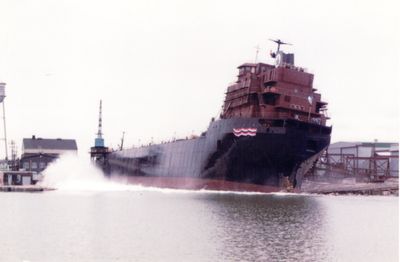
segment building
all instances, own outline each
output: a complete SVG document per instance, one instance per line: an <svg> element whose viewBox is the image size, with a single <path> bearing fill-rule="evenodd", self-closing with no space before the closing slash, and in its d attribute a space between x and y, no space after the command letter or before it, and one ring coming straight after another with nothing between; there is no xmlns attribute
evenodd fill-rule
<svg viewBox="0 0 400 262"><path fill-rule="evenodd" d="M390 148L390 162L391 172L391 176L399 176L399 144L393 144Z"/></svg>
<svg viewBox="0 0 400 262"><path fill-rule="evenodd" d="M77 153L77 145L75 140L71 139L60 139L62 138L52 139L37 138L33 135L32 138L24 138L22 146L22 153L20 161L20 167L24 170L29 171L42 172L47 166L50 163L56 159L62 154L69 153Z"/></svg>
<svg viewBox="0 0 400 262"><path fill-rule="evenodd" d="M324 171L328 170L330 174L341 174L346 176L350 175L367 177L373 181L381 181L387 178L399 176L398 161L398 143L364 142L338 142L330 145L327 151L321 159L319 163L319 168Z"/></svg>
<svg viewBox="0 0 400 262"><path fill-rule="evenodd" d="M4 185L8 186L15 185L25 185L23 186L29 185L33 185L37 182L38 178L37 175L32 172L28 171L4 171L0 177L0 185Z"/></svg>

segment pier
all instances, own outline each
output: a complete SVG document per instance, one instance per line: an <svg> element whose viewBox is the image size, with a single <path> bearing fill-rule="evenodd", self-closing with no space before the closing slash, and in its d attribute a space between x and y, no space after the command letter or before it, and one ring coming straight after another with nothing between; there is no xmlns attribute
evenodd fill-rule
<svg viewBox="0 0 400 262"><path fill-rule="evenodd" d="M386 181L383 183L345 183L347 182L339 183L323 182L307 180L303 182L302 189L301 191L305 193L320 194L326 194L343 195L347 194L366 195L394 195L398 196L399 190L399 184L398 179L392 179Z"/></svg>
<svg viewBox="0 0 400 262"><path fill-rule="evenodd" d="M45 187L34 185L19 186L13 185L0 185L0 192L29 192L33 193L36 192L51 191L56 189L53 188Z"/></svg>

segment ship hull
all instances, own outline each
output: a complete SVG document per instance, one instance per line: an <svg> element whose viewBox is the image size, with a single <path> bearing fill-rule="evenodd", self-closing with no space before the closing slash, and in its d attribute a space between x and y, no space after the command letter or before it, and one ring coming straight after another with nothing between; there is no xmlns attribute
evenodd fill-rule
<svg viewBox="0 0 400 262"><path fill-rule="evenodd" d="M231 119L223 119L211 122L207 132L198 138L182 140L113 152L109 155L104 168L113 179L122 179L129 183L151 186L174 188L224 190L266 192L272 192L290 188L299 189L304 175L312 169L313 165L325 148L329 145L331 128L323 126L293 120L289 121L280 120L271 122L267 125L257 118L235 118ZM257 131L251 133L237 134L233 131L241 128L250 128Z"/></svg>
<svg viewBox="0 0 400 262"><path fill-rule="evenodd" d="M172 189L195 190L225 191L238 192L252 192L265 193L278 192L282 191L282 188L274 186L251 184L253 183L247 183L230 181L218 179L197 178L187 177L170 177L150 176L146 176L113 174L109 179L114 182L130 185L137 185L145 187L163 188ZM294 190L295 193L298 190Z"/></svg>

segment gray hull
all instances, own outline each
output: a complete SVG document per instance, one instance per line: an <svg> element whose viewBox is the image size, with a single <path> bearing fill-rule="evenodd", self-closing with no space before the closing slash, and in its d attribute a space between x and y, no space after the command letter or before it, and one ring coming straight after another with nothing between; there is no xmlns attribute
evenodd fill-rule
<svg viewBox="0 0 400 262"><path fill-rule="evenodd" d="M287 181L294 187L299 187L303 177L312 167L320 153L329 145L331 128L329 127L292 120L286 121L279 120L267 126L257 118L234 118L232 119L223 119L211 122L207 131L202 136L192 139L182 140L113 152L109 155L104 168L110 174L116 173L131 176L164 177L185 177L211 179L280 187ZM234 136L233 128L253 128L257 130L255 136Z"/></svg>

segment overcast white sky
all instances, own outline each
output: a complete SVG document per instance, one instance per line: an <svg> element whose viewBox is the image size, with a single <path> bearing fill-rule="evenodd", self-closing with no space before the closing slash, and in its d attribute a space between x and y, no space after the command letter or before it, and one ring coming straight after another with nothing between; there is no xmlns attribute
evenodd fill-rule
<svg viewBox="0 0 400 262"><path fill-rule="evenodd" d="M20 150L22 138L34 135L49 138L73 138L77 140L80 153L85 154L93 143L97 127L99 99L103 99L103 130L107 145L116 146L124 130L126 133L126 146L149 141L153 136L155 141L171 138L176 131L177 137L205 131L211 118L219 113L227 85L235 79L238 64L255 60L255 46L260 45L259 60L270 63L267 53L276 47L267 38L279 38L294 44L284 49L296 54L296 64L307 68L315 74L314 86L322 93L322 98L329 103L329 112L333 129L332 141L399 141L400 40L399 5L397 0L363 1L265 1L228 1L148 0L144 1L118 0L108 1L56 0L1 0L0 5L0 81L6 82L6 109L8 140L15 139ZM4 154L4 146L0 144L0 155Z"/></svg>

